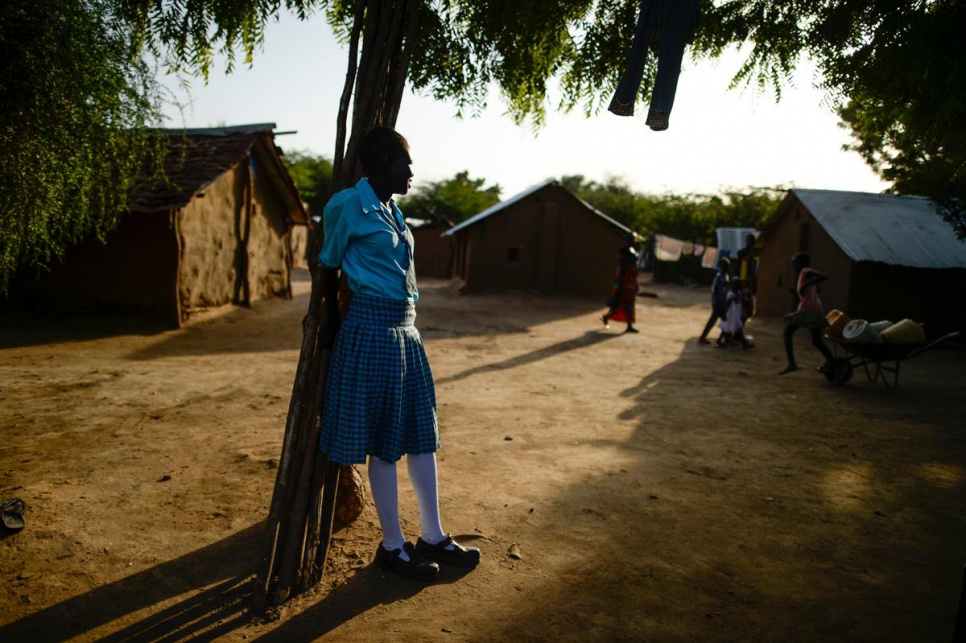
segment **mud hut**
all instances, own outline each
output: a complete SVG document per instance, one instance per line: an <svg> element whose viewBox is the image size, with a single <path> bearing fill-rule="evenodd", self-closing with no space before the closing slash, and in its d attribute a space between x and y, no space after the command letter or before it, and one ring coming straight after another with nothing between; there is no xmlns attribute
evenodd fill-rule
<svg viewBox="0 0 966 643"><path fill-rule="evenodd" d="M307 225L306 212L274 142L274 123L219 128L166 130L165 179L138 186L129 200L129 210L103 243L93 237L67 250L63 262L40 274L18 274L4 308L43 310L122 310L147 312L165 317L174 327L183 323L193 311L228 304L247 305L255 299L291 295L292 239L294 228Z"/></svg>
<svg viewBox="0 0 966 643"><path fill-rule="evenodd" d="M455 238L454 259L454 275L462 280L465 290L517 289L549 293L561 293L603 296L608 292L617 264L617 254L629 229L593 208L554 180L527 190L482 212L446 231L443 235Z"/></svg>
<svg viewBox="0 0 966 643"><path fill-rule="evenodd" d="M838 309L855 318L897 321L908 318L924 323L927 334L933 336L954 330L964 330L964 312L966 308L966 245L957 239L951 226L941 218L932 202L925 198L838 191L793 189L788 192L762 233L757 310L759 314L778 316L788 312L796 301L789 289L795 285L789 258L802 250L811 254L813 267L830 277L821 287L821 296L827 310Z"/></svg>
<svg viewBox="0 0 966 643"><path fill-rule="evenodd" d="M424 277L447 279L452 276L454 239L450 236L442 236L445 232L453 227L453 223L444 217L439 217L431 221L410 221L410 228L414 237L415 249L414 247L417 278Z"/></svg>

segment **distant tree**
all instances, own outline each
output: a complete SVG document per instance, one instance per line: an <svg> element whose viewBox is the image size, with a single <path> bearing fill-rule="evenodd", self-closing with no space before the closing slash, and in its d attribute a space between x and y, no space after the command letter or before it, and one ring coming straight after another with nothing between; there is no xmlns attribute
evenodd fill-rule
<svg viewBox="0 0 966 643"><path fill-rule="evenodd" d="M602 184L587 180L581 175L562 177L559 182L592 206L645 237L662 234L707 245L715 243L715 229L722 227L751 227L760 229L774 212L784 195L784 189L749 188L743 191L731 190L719 195L670 194L660 195L641 194L631 190L623 179L609 178Z"/></svg>
<svg viewBox="0 0 966 643"><path fill-rule="evenodd" d="M708 214L723 202L720 198L689 195L666 194L645 196L646 206L639 218L639 233L648 238L653 238L657 233L688 241L707 243L713 233L713 225L709 220Z"/></svg>
<svg viewBox="0 0 966 643"><path fill-rule="evenodd" d="M760 188L750 187L743 190L729 190L716 197L711 197L718 201L713 209L709 208L707 214L713 229L724 227L749 227L759 229L763 229L787 193L787 188ZM711 243L715 239L711 237L705 237L704 243Z"/></svg>
<svg viewBox="0 0 966 643"><path fill-rule="evenodd" d="M652 234L666 234L680 239L712 246L716 241L715 229L723 227L748 227L761 229L774 212L784 195L784 191L755 188L750 188L745 191L732 190L719 195L666 195L649 197L651 205L643 216L642 228Z"/></svg>
<svg viewBox="0 0 966 643"><path fill-rule="evenodd" d="M499 185L484 187L485 180L470 178L467 170L458 173L452 178L426 184L415 189L410 195L401 198L400 204L407 216L416 219L434 220L442 216L455 224L461 222L499 202L501 189Z"/></svg>
<svg viewBox="0 0 966 643"><path fill-rule="evenodd" d="M310 216L314 218L321 218L325 206L331 195L331 188L333 164L327 157L303 151L291 151L284 154L282 159L294 181L302 200L307 203Z"/></svg>
<svg viewBox="0 0 966 643"><path fill-rule="evenodd" d="M577 195L587 194L593 189L594 183L582 175L566 175L557 179L560 185Z"/></svg>
<svg viewBox="0 0 966 643"><path fill-rule="evenodd" d="M643 197L632 190L625 179L621 177L606 177L603 183L589 181L580 175L562 177L558 182L593 207L622 224L635 230L639 224L638 220L644 205Z"/></svg>
<svg viewBox="0 0 966 643"><path fill-rule="evenodd" d="M110 11L109 2L98 0L33 0L0 2L0 158L0 294L7 290L11 276L21 267L45 267L61 256L66 248L92 233L101 238L117 224L135 179L147 160L160 158L161 146L146 126L159 122L160 97L153 71L140 56L140 43L133 38L129 27Z"/></svg>

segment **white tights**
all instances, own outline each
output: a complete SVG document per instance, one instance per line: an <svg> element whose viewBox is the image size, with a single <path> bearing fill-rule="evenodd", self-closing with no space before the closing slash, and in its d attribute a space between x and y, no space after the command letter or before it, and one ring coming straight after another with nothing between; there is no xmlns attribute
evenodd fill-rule
<svg viewBox="0 0 966 643"><path fill-rule="evenodd" d="M388 550L401 549L406 540L403 534L399 520L396 463L384 461L371 455L368 462L368 475L374 503L383 533L383 547ZM438 543L447 538L441 527L438 498L437 469L435 453L406 455L410 480L416 493L421 522L421 538L432 545Z"/></svg>

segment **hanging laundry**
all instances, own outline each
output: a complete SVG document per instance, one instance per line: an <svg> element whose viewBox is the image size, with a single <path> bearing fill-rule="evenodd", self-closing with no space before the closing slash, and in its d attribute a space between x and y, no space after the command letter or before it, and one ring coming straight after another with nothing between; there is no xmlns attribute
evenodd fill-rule
<svg viewBox="0 0 966 643"><path fill-rule="evenodd" d="M684 242L674 238L662 235L655 235L655 245L654 252L656 260L667 262L674 262L679 261L684 247Z"/></svg>
<svg viewBox="0 0 966 643"><path fill-rule="evenodd" d="M716 269L718 257L718 249L714 247L708 247L703 255L701 264L703 268Z"/></svg>
<svg viewBox="0 0 966 643"><path fill-rule="evenodd" d="M638 19L626 66L608 110L619 116L631 116L634 112L634 107L643 77L649 48L656 52L658 66L652 92L646 123L654 132L668 129L668 120L673 105L685 47L691 42L700 24L700 8L698 0L644 0Z"/></svg>

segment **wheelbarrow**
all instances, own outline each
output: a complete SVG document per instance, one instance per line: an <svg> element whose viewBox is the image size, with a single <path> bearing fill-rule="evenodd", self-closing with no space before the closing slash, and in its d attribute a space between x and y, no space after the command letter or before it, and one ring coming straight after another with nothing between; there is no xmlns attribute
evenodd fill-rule
<svg viewBox="0 0 966 643"><path fill-rule="evenodd" d="M833 358L829 368L824 373L829 382L836 385L843 385L850 380L854 372L859 367L863 368L868 380L872 382L881 380L888 389L895 389L898 384L900 366L902 362L913 358L945 341L959 336L960 332L953 332L929 342L914 344L849 342L835 337L826 336L832 344Z"/></svg>

